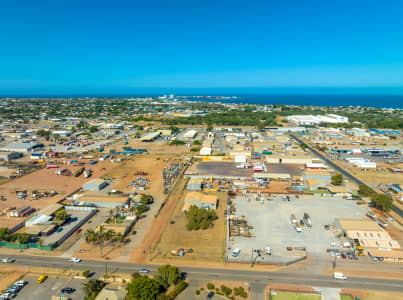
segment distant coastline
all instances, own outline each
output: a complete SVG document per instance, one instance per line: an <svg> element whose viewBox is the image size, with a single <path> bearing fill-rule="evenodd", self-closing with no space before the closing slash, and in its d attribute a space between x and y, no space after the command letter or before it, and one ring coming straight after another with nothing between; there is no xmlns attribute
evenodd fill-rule
<svg viewBox="0 0 403 300"><path fill-rule="evenodd" d="M264 105L277 104L311 106L358 106L384 108L394 108L403 109L403 95L366 95L353 94L355 95L339 94L328 95L326 94L299 94L292 94L288 95L284 94L254 94L248 95L244 94L236 95L216 95L212 94L212 96L220 96L233 97L235 98L224 99L192 98L187 100L194 101L231 103L256 104ZM0 98L73 98L110 98L114 97L119 98L144 97L157 97L162 95L152 94L130 94L122 95L116 94L92 95L88 94L76 95L30 95L18 96L14 95L6 96L0 96Z"/></svg>

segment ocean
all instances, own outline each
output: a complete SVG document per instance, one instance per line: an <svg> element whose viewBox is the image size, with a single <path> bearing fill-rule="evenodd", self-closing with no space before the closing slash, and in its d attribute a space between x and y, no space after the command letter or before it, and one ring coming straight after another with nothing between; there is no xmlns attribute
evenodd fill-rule
<svg viewBox="0 0 403 300"><path fill-rule="evenodd" d="M385 108L398 108L403 109L403 95L236 95L238 99L220 100L211 100L215 102L236 103L261 104L276 104L299 105L328 106L359 106ZM195 100L198 101L207 101L205 100Z"/></svg>

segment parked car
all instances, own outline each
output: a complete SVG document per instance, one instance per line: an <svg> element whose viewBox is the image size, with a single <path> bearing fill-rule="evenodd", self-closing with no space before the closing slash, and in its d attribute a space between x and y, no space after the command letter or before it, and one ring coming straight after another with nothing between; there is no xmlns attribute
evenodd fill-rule
<svg viewBox="0 0 403 300"><path fill-rule="evenodd" d="M232 255L233 257L237 257L239 254L241 250L238 248L234 249L234 251L232 253Z"/></svg>
<svg viewBox="0 0 403 300"><path fill-rule="evenodd" d="M209 292L206 297L207 299L211 299L215 294L214 292Z"/></svg>
<svg viewBox="0 0 403 300"><path fill-rule="evenodd" d="M21 280L17 281L13 284L15 285L20 286L23 286L21 287L25 286L28 282Z"/></svg>
<svg viewBox="0 0 403 300"><path fill-rule="evenodd" d="M346 259L346 255L343 253L342 252L341 257L344 259Z"/></svg>
<svg viewBox="0 0 403 300"><path fill-rule="evenodd" d="M75 292L75 289L70 287L66 287L62 289L61 288L61 293L65 293L70 294Z"/></svg>

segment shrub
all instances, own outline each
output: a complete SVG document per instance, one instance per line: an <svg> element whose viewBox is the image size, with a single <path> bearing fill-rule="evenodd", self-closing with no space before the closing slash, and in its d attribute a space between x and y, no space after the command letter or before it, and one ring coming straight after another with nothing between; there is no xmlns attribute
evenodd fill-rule
<svg viewBox="0 0 403 300"><path fill-rule="evenodd" d="M247 294L243 287L238 287L240 288L234 288L234 294L235 296L239 296L243 298L246 298L247 296Z"/></svg>
<svg viewBox="0 0 403 300"><path fill-rule="evenodd" d="M221 290L227 297L232 293L232 289L224 285L221 285Z"/></svg>
<svg viewBox="0 0 403 300"><path fill-rule="evenodd" d="M216 289L215 288L214 284L209 282L208 284L207 282L207 289L212 290Z"/></svg>
<svg viewBox="0 0 403 300"><path fill-rule="evenodd" d="M194 152L199 152L200 150L200 148L191 148L191 150L189 151Z"/></svg>
<svg viewBox="0 0 403 300"><path fill-rule="evenodd" d="M176 145L174 146L181 145L185 145L185 142L177 140L173 140L175 141L171 141L170 144L171 145Z"/></svg>
<svg viewBox="0 0 403 300"><path fill-rule="evenodd" d="M184 290L185 290L188 285L188 283L182 280L183 281L178 282L174 289L171 293L170 292L168 296L170 299L174 299Z"/></svg>
<svg viewBox="0 0 403 300"><path fill-rule="evenodd" d="M197 289L195 292L196 295L200 295L200 290Z"/></svg>
<svg viewBox="0 0 403 300"><path fill-rule="evenodd" d="M82 272L82 276L86 277L87 279L91 273L91 271L90 270L86 270Z"/></svg>

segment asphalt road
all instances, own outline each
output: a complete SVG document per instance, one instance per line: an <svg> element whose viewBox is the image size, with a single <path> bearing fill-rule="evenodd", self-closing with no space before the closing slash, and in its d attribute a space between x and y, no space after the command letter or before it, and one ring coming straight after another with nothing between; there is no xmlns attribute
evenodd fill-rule
<svg viewBox="0 0 403 300"><path fill-rule="evenodd" d="M345 280L338 280L334 279L329 275L322 275L304 274L292 272L271 272L248 270L216 269L212 268L184 267L180 267L181 271L185 272L187 278L201 280L221 280L223 279L233 281L249 282L251 287L252 292L262 293L264 286L273 283L278 283L296 285L304 285L322 287L366 289L384 290L403 292L403 280L364 278L352 277ZM99 276L105 273L106 267L109 273L132 273L137 271L141 268L146 268L150 270L152 274L158 267L158 265L142 265L129 263L106 261L91 261L87 260L79 263L73 264L64 258L46 257L18 255L13 255L12 258L16 259L15 265L29 266L71 269L84 270L88 269L94 272Z"/></svg>
<svg viewBox="0 0 403 300"><path fill-rule="evenodd" d="M341 173L347 178L351 180L357 184L358 185L362 184L366 185L372 189L374 190L370 185L363 182L348 172L344 169L341 168L337 165L332 162L332 161L322 154L308 145L303 141L294 135L290 136L297 141L302 144L302 143L306 144L308 149L315 155L322 159L334 169ZM392 207L392 211L393 211L401 217L403 217L403 210L398 207L394 206Z"/></svg>

